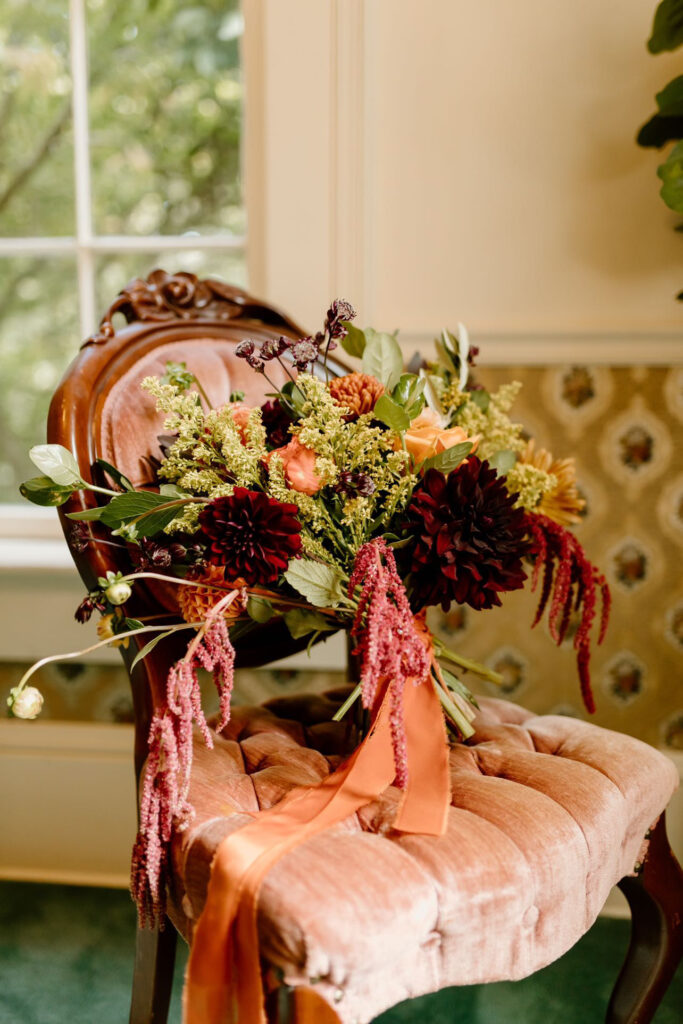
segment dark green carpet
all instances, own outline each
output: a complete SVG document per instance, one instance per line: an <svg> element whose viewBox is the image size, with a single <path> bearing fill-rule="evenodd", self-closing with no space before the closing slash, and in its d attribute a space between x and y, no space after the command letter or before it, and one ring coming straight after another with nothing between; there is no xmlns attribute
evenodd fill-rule
<svg viewBox="0 0 683 1024"><path fill-rule="evenodd" d="M133 956L135 910L127 894L120 891L0 882L0 1024L125 1024L128 1018L128 1002ZM596 1024L604 1020L605 1008L627 944L629 923L603 919L561 960L522 982L452 989L403 1004L377 1018L377 1024L558 1024ZM683 975L679 971L656 1017L657 1024L681 1024L683 1001ZM186 951L181 947L170 1020L179 1022L179 996Z"/></svg>

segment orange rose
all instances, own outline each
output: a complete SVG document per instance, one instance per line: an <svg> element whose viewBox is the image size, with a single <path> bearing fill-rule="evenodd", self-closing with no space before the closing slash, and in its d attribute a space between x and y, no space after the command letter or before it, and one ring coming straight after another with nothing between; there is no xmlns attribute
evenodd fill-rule
<svg viewBox="0 0 683 1024"><path fill-rule="evenodd" d="M463 428L457 427L445 428L441 426L438 414L427 406L411 424L405 435L405 445L407 450L418 464L426 459L438 454L458 444L469 441L473 443L473 451L477 448L478 439L469 438Z"/></svg>
<svg viewBox="0 0 683 1024"><path fill-rule="evenodd" d="M317 493L321 486L321 482L315 471L316 457L315 452L305 446L299 441L298 437L294 437L286 446L277 449L269 454L268 461L273 454L277 454L282 463L286 482L291 489L310 495Z"/></svg>
<svg viewBox="0 0 683 1024"><path fill-rule="evenodd" d="M246 429L249 417L253 409L250 407L245 406L240 403L229 403L228 407L230 410L232 419L236 426L243 444L247 443Z"/></svg>

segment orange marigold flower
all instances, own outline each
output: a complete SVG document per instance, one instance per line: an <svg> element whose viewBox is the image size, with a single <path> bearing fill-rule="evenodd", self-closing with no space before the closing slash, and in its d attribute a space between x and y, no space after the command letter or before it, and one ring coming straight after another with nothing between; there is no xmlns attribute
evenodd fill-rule
<svg viewBox="0 0 683 1024"><path fill-rule="evenodd" d="M183 585L178 588L178 600L183 618L188 622L197 622L205 620L213 607L225 594L225 589L237 589L245 585L243 580L226 581L224 576L225 570L223 566L207 565L201 576L197 578L198 586L187 586ZM229 619L236 619L246 609L246 599L240 596L229 605L225 612L225 617ZM213 588L221 586L222 590ZM201 583L210 584L205 586Z"/></svg>
<svg viewBox="0 0 683 1024"><path fill-rule="evenodd" d="M377 401L385 391L384 387L376 378L367 374L355 372L332 380L329 385L330 392L335 401L347 408L350 413L349 419L356 419L361 415L372 412Z"/></svg>
<svg viewBox="0 0 683 1024"><path fill-rule="evenodd" d="M585 502L577 491L575 462L573 458L554 459L551 453L541 447L536 451L534 439L531 439L519 456L519 462L533 466L557 478L557 485L553 490L544 494L534 511L543 514L561 525L569 526L581 521L581 513L585 507Z"/></svg>

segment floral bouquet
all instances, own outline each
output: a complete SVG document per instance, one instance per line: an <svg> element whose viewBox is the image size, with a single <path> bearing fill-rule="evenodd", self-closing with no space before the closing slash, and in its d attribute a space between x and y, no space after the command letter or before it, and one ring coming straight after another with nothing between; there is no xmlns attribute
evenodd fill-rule
<svg viewBox="0 0 683 1024"><path fill-rule="evenodd" d="M445 647L429 630L424 618L428 607L466 604L479 612L501 603L502 594L530 585L540 591L534 626L546 613L552 640L561 644L572 623L581 690L587 709L593 710L589 665L596 606L601 597L600 643L610 610L608 586L569 529L582 511L571 458L557 460L534 444L508 415L520 385L511 383L490 394L471 377L476 354L463 327L437 338L434 362L413 361L407 370L395 335L355 328L353 307L339 300L329 308L322 331L311 337L242 341L234 352L269 383L273 363L278 362L287 378L259 408L246 406L242 392L226 395L224 405L213 409L201 382L182 364L168 363L163 378L146 378L142 385L166 417L155 466L157 489L136 489L114 465L100 463L114 487L96 487L82 481L74 455L57 445L39 445L30 454L42 474L21 486L23 496L41 505L61 505L78 489L89 487L106 500L72 516L72 547L115 543L129 554L131 571L102 577L75 612L80 622L99 612L100 644L136 641L140 660L166 637L185 629L193 634L184 657L171 666L165 695L152 719L133 869L133 891L144 921L162 914L168 840L193 814L187 798L195 721L209 746L213 742L202 710L197 669L212 671L220 696L219 732L229 720L236 642L257 625L282 620L294 640L312 643L340 629L349 634L360 677L338 714L340 718L359 700L376 725L381 711L390 739L396 785L405 789L411 778L410 707L405 695L417 687L436 708L444 740L471 737L476 700L462 676L499 680L495 673ZM183 621L149 623L127 617L126 604L137 581L150 578L175 585ZM8 702L15 716L35 717L43 700L37 690L26 685L35 665L12 691ZM362 371L331 377L327 357L338 344L362 362Z"/></svg>

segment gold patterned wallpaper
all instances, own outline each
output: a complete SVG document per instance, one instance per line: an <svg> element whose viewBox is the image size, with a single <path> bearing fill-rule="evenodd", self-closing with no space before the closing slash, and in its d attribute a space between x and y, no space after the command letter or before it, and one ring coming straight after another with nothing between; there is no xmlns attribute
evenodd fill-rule
<svg viewBox="0 0 683 1024"><path fill-rule="evenodd" d="M594 651L592 672L597 711L591 721L638 736L651 743L683 750L683 451L683 368L627 368L578 366L547 368L482 368L478 377L489 390L513 378L525 385L513 412L540 444L559 456L575 453L580 487L588 506L577 533L589 556L605 571L613 592L612 620L604 645ZM503 672L505 695L537 712L556 712L583 716L570 638L557 650L544 624L530 630L536 604L534 594L523 592L506 595L503 608L476 614L468 608L432 613L432 625L464 654L477 658ZM47 668L38 683L47 698L44 714L54 719L130 721L132 706L123 669L69 663ZM309 689L318 691L339 683L343 673L266 670L238 672L236 698L241 702L261 701L272 695ZM0 665L0 689L7 690L17 678L19 666Z"/></svg>

